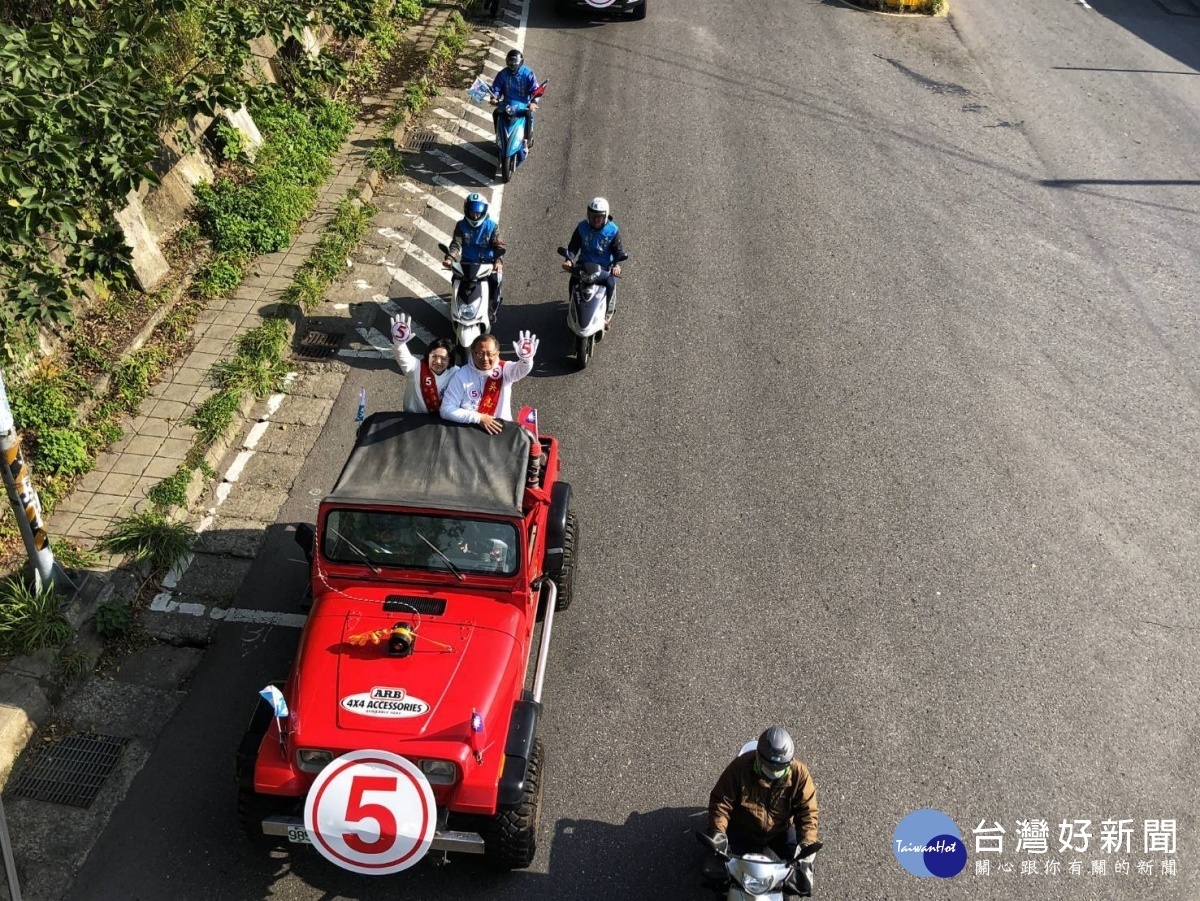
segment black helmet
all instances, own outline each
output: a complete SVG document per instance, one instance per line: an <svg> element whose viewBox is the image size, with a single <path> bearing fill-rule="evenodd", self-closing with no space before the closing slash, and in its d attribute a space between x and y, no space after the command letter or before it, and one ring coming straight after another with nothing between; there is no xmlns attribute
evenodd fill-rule
<svg viewBox="0 0 1200 901"><path fill-rule="evenodd" d="M520 68L523 63L523 55L519 50L513 49L508 52L506 56L506 66L511 72L516 73Z"/></svg>
<svg viewBox="0 0 1200 901"><path fill-rule="evenodd" d="M772 781L782 779L786 774L794 757L794 743L788 732L779 726L772 726L762 733L758 740L756 752L756 765L761 775Z"/></svg>

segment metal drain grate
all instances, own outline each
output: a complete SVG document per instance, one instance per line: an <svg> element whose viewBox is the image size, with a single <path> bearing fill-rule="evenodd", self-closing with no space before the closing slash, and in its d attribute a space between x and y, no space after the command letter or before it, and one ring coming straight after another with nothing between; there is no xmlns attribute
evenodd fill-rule
<svg viewBox="0 0 1200 901"><path fill-rule="evenodd" d="M426 129L416 129L408 135L405 141L405 148L412 151L425 151L434 143L436 136L433 131Z"/></svg>
<svg viewBox="0 0 1200 901"><path fill-rule="evenodd" d="M83 808L89 807L120 758L128 739L89 733L65 737L53 742L33 747L24 761L20 771L8 785L7 793L14 797L23 797L53 803Z"/></svg>
<svg viewBox="0 0 1200 901"><path fill-rule="evenodd" d="M298 344L294 354L295 358L310 360L322 360L331 357L338 349L344 336L339 333L317 331L313 330L307 333Z"/></svg>

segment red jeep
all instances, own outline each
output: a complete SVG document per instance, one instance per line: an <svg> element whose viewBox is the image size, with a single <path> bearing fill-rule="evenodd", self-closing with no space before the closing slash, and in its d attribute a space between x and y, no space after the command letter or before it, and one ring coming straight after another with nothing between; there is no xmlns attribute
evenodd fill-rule
<svg viewBox="0 0 1200 901"><path fill-rule="evenodd" d="M310 842L303 820L306 796L318 772L345 753L370 749L395 753L419 767L433 792L437 827L430 849L481 854L499 869L527 868L534 856L541 783L541 750L536 733L553 616L570 605L577 533L569 484L559 480L559 443L507 422L499 436L425 415L380 412L367 418L332 492L321 503L315 528L299 525L296 537L310 560L312 605L289 678L281 687L290 715L277 719L270 704L261 701L238 751L239 816L249 835L265 843Z"/></svg>

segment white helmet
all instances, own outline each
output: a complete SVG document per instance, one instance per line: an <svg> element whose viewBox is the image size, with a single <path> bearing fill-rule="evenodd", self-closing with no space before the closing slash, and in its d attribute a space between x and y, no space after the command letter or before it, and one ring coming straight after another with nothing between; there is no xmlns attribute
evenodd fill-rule
<svg viewBox="0 0 1200 901"><path fill-rule="evenodd" d="M592 228L601 228L606 224L610 217L610 205L606 198L597 196L590 201L587 208L587 219Z"/></svg>

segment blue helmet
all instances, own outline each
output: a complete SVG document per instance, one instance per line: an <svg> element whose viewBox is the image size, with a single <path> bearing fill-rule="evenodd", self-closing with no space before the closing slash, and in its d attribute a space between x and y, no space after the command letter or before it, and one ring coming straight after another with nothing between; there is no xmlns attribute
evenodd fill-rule
<svg viewBox="0 0 1200 901"><path fill-rule="evenodd" d="M463 209L465 218L471 226L478 226L486 216L488 211L488 202L478 193L471 193L465 200Z"/></svg>

